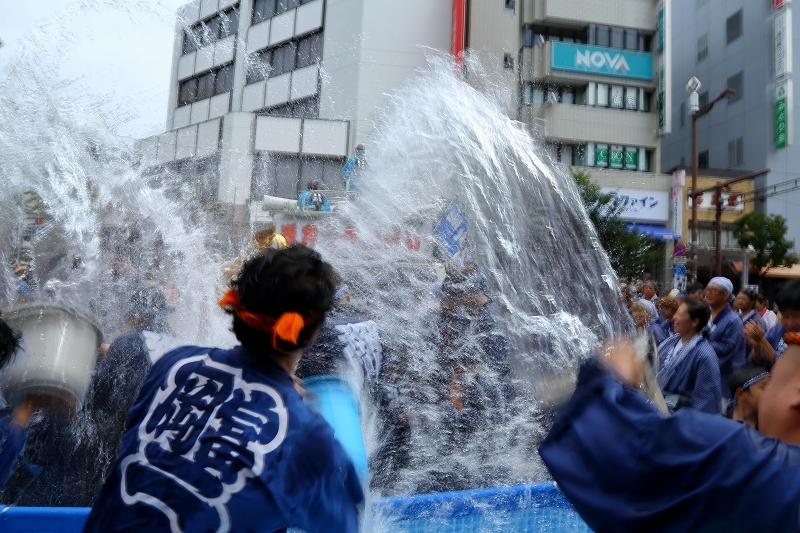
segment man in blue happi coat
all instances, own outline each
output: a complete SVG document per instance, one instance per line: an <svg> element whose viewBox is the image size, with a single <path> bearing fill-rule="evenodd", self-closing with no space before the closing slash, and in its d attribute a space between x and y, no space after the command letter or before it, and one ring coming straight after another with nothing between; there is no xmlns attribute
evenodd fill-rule
<svg viewBox="0 0 800 533"><path fill-rule="evenodd" d="M772 379L761 396L758 409L759 432L743 423L685 408L671 416L662 416L638 388L644 377L642 361L628 340L607 345L580 369L576 391L538 450L556 482L594 532L646 531L659 533L762 531L800 532L800 350L800 346L792 343L773 368Z"/></svg>
<svg viewBox="0 0 800 533"><path fill-rule="evenodd" d="M723 277L715 277L710 280L705 289L705 300L711 308L711 319L708 325L709 336L708 341L714 349L719 361L721 383L720 390L726 390L728 378L734 369L744 366L746 354L746 344L742 328L742 322L739 316L731 309L730 300L733 289L731 281Z"/></svg>
<svg viewBox="0 0 800 533"><path fill-rule="evenodd" d="M754 363L769 369L782 354L787 347L782 338L786 332L795 332L800 331L800 280L791 280L782 286L776 298L776 303L779 307L781 314L781 319L772 327L765 331L759 324L744 324L744 333L748 344L752 346L752 359Z"/></svg>
<svg viewBox="0 0 800 533"><path fill-rule="evenodd" d="M315 251L300 245L280 250L270 249L247 262L220 303L233 317L233 330L241 344L229 350L188 346L166 353L153 366L130 413L120 453L90 513L84 532L130 531L211 532L278 532L290 527L313 533L358 531L357 508L364 496L353 464L326 421L306 405L297 390L291 373L305 349L313 343L332 304L335 285L333 269Z"/></svg>

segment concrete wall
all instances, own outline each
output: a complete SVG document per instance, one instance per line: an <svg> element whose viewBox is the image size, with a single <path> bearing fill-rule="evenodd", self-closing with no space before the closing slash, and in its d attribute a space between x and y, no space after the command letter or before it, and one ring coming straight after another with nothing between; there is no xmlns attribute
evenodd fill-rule
<svg viewBox="0 0 800 533"><path fill-rule="evenodd" d="M427 47L447 52L450 48L451 0L408 0L401 2L389 0L328 0L325 17L325 41L323 55L324 72L321 97L320 119L351 119L349 151L357 144L364 141L373 130L380 109L386 105L390 94L416 75L416 70L426 65Z"/></svg>

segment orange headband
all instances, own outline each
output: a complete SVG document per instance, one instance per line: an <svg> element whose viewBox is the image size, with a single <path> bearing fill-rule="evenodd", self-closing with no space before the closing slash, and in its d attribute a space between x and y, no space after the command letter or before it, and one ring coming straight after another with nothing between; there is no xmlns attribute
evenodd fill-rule
<svg viewBox="0 0 800 533"><path fill-rule="evenodd" d="M306 324L303 316L296 312L287 312L280 315L277 319L263 314L253 313L240 304L238 292L234 289L229 289L218 303L220 307L231 307L236 315L249 326L255 329L272 333L272 347L277 350L277 338L296 344L300 333Z"/></svg>
<svg viewBox="0 0 800 533"><path fill-rule="evenodd" d="M783 339L786 344L800 344L800 332L789 332L784 335Z"/></svg>

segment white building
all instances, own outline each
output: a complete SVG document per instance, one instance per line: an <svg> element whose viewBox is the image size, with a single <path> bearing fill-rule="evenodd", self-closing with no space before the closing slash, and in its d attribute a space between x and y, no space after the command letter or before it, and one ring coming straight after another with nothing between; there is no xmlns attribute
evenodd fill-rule
<svg viewBox="0 0 800 533"><path fill-rule="evenodd" d="M294 198L310 179L321 179L328 188L341 188L341 169L353 149L371 133L375 118L391 92L426 64L426 47L447 51L451 41L451 0L196 0L180 8L176 28L166 132L140 142L146 166L165 166L203 176L211 193L216 190L218 200L229 209L234 221L245 222L249 203L269 195Z"/></svg>

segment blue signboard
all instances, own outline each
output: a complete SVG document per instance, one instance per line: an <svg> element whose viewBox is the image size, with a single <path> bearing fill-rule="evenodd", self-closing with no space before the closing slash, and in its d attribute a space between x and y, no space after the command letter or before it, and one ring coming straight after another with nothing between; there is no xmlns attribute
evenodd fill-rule
<svg viewBox="0 0 800 533"><path fill-rule="evenodd" d="M552 69L557 70L572 71L651 81L654 77L654 61L652 53L634 51L581 44L552 41Z"/></svg>
<svg viewBox="0 0 800 533"><path fill-rule="evenodd" d="M682 277L686 276L687 272L686 267L683 265L677 265L673 267L673 276L676 277Z"/></svg>
<svg viewBox="0 0 800 533"><path fill-rule="evenodd" d="M434 230L434 234L438 237L445 246L449 255L453 257L460 251L468 233L468 225L466 216L456 203L452 202L445 213L444 217Z"/></svg>

